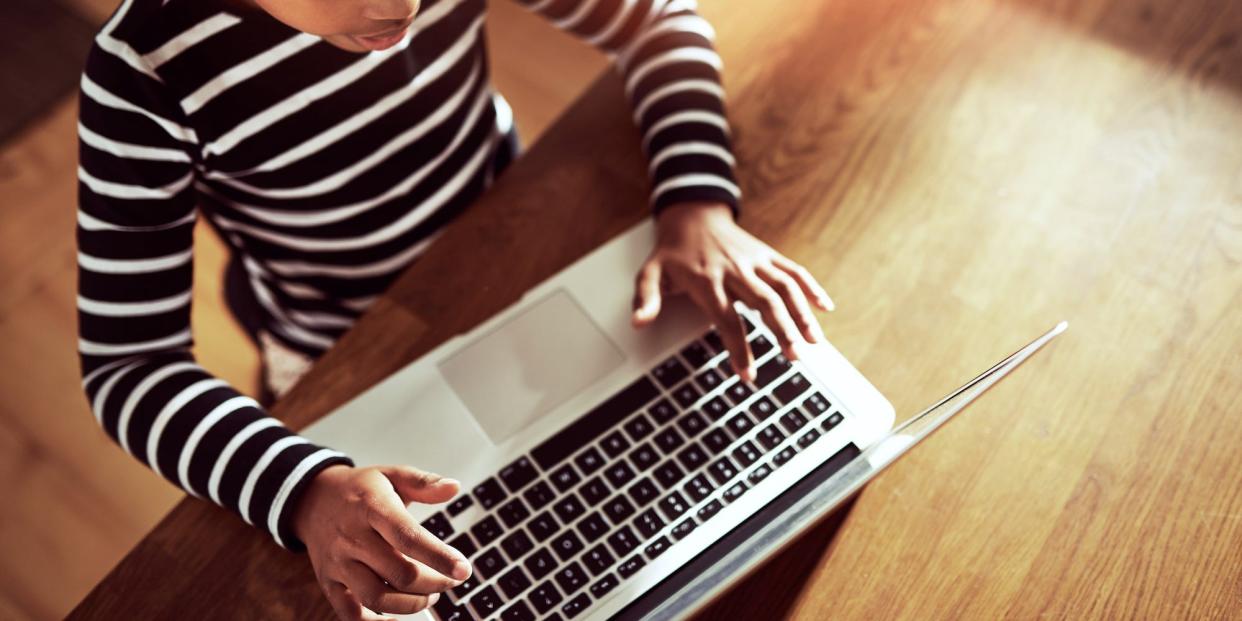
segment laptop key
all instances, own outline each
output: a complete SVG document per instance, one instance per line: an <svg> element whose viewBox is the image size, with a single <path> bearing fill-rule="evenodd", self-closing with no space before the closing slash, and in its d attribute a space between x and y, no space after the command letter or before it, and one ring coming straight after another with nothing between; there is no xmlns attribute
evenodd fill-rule
<svg viewBox="0 0 1242 621"><path fill-rule="evenodd" d="M478 549L468 534L463 533L446 543L460 552L469 559Z"/></svg>
<svg viewBox="0 0 1242 621"><path fill-rule="evenodd" d="M655 443L666 455L670 454L685 443L685 440L679 432L673 427L668 427L656 435L654 439Z"/></svg>
<svg viewBox="0 0 1242 621"><path fill-rule="evenodd" d="M589 607L591 602L589 597L586 593L582 593L572 599L561 606L561 611L566 617L571 619L579 615Z"/></svg>
<svg viewBox="0 0 1242 621"><path fill-rule="evenodd" d="M711 494L714 490L707 478L704 474L699 474L694 477L685 485L683 489L693 502L697 503Z"/></svg>
<svg viewBox="0 0 1242 621"><path fill-rule="evenodd" d="M486 546L503 534L503 527L498 523L494 517L489 515L484 518L476 524L470 529L472 534L480 546Z"/></svg>
<svg viewBox="0 0 1242 621"><path fill-rule="evenodd" d="M480 581L480 577L476 575L473 575L452 589L454 596L459 600L464 598L478 588L481 583Z"/></svg>
<svg viewBox="0 0 1242 621"><path fill-rule="evenodd" d="M588 476L604 465L605 461L596 448L592 447L588 447L574 459L574 462L579 468L585 476Z"/></svg>
<svg viewBox="0 0 1242 621"><path fill-rule="evenodd" d="M763 454L756 448L754 444L747 440L738 446L732 453L735 460L740 464L743 469L756 462Z"/></svg>
<svg viewBox="0 0 1242 621"><path fill-rule="evenodd" d="M615 557L608 550L606 546L600 544L586 552L582 557L582 563L593 576L598 576L608 570L615 561Z"/></svg>
<svg viewBox="0 0 1242 621"><path fill-rule="evenodd" d="M641 555L636 555L624 561L618 566L617 571L621 578L627 579L639 571L646 563Z"/></svg>
<svg viewBox="0 0 1242 621"><path fill-rule="evenodd" d="M477 592L470 602L470 607L479 615L483 617L487 617L499 610L503 603L503 601L500 596L493 587L489 586Z"/></svg>
<svg viewBox="0 0 1242 621"><path fill-rule="evenodd" d="M811 428L796 440L799 447L804 449L808 447L820 438L821 436L818 430L814 428Z"/></svg>
<svg viewBox="0 0 1242 621"><path fill-rule="evenodd" d="M739 438L746 434L753 428L754 424L748 415L744 412L739 412L726 422L726 426L735 438Z"/></svg>
<svg viewBox="0 0 1242 621"><path fill-rule="evenodd" d="M758 387L762 388L767 386L777 379L792 367L790 363L782 354L777 354L759 367L756 371L755 380L754 384Z"/></svg>
<svg viewBox="0 0 1242 621"><path fill-rule="evenodd" d="M625 431L634 442L639 442L654 432L654 425L649 421L645 415L639 414L624 425Z"/></svg>
<svg viewBox="0 0 1242 621"><path fill-rule="evenodd" d="M455 532L446 516L442 513L436 513L421 524L423 528L427 529L430 533L441 540L445 540Z"/></svg>
<svg viewBox="0 0 1242 621"><path fill-rule="evenodd" d="M523 496L529 505L535 507L542 507L552 502L555 497L555 492L544 481L539 481L527 488L524 493Z"/></svg>
<svg viewBox="0 0 1242 621"><path fill-rule="evenodd" d="M708 471L712 478L719 485L723 485L735 476L738 471L736 465L727 457L721 457L709 466Z"/></svg>
<svg viewBox="0 0 1242 621"><path fill-rule="evenodd" d="M441 621L472 621L476 618L468 610L465 606L460 606L455 604L446 597L442 597L434 604L433 608Z"/></svg>
<svg viewBox="0 0 1242 621"><path fill-rule="evenodd" d="M728 502L734 502L744 494L748 489L747 485L741 481L739 481L726 490L723 495L724 500Z"/></svg>
<svg viewBox="0 0 1242 621"><path fill-rule="evenodd" d="M551 580L548 580L531 591L528 600L539 614L543 614L549 611L563 600L562 596L553 584Z"/></svg>
<svg viewBox="0 0 1242 621"><path fill-rule="evenodd" d="M502 468L498 475L505 486L511 493L515 493L520 489L537 478L538 474L530 460L525 457L521 457L509 465Z"/></svg>
<svg viewBox="0 0 1242 621"><path fill-rule="evenodd" d="M644 506L655 500L659 493L659 490L650 478L643 478L631 486L627 491L631 499L640 507Z"/></svg>
<svg viewBox="0 0 1242 621"><path fill-rule="evenodd" d="M756 420L761 421L765 420L776 412L778 408L767 396L762 396L751 403L749 410L754 416Z"/></svg>
<svg viewBox="0 0 1242 621"><path fill-rule="evenodd" d="M561 560L566 561L572 558L584 548L583 543L573 531L566 531L553 539L551 546Z"/></svg>
<svg viewBox="0 0 1242 621"><path fill-rule="evenodd" d="M704 393L712 391L724 381L725 376L715 369L708 368L695 376L695 382Z"/></svg>
<svg viewBox="0 0 1242 621"><path fill-rule="evenodd" d="M570 563L557 571L555 575L555 579L562 592L568 595L573 593L587 584L589 577L577 561Z"/></svg>
<svg viewBox="0 0 1242 621"><path fill-rule="evenodd" d="M594 542L608 532L609 528L608 524L599 513L592 513L578 522L577 527L578 531L587 542Z"/></svg>
<svg viewBox="0 0 1242 621"><path fill-rule="evenodd" d="M785 436L780 432L775 423L766 426L760 430L756 437L759 443L763 448L765 452L772 450L784 440Z"/></svg>
<svg viewBox="0 0 1242 621"><path fill-rule="evenodd" d="M607 435L602 439L600 444L608 458L615 458L625 452L631 446L629 442L619 430Z"/></svg>
<svg viewBox="0 0 1242 621"><path fill-rule="evenodd" d="M619 556L624 556L638 546L639 541L629 526L622 526L621 528L609 536L607 540L615 553Z"/></svg>
<svg viewBox="0 0 1242 621"><path fill-rule="evenodd" d="M606 595L620 583L614 574L609 573L595 583L591 585L590 590L591 595L598 599Z"/></svg>
<svg viewBox="0 0 1242 621"><path fill-rule="evenodd" d="M772 471L771 467L766 463L760 465L748 474L747 478L752 485L756 485L770 475Z"/></svg>
<svg viewBox="0 0 1242 621"><path fill-rule="evenodd" d="M536 617L525 602L518 601L513 604L502 613L500 617L501 621L535 621Z"/></svg>
<svg viewBox="0 0 1242 621"><path fill-rule="evenodd" d="M679 492L674 491L658 502L661 509L670 521L675 519L685 513L689 508L688 504Z"/></svg>
<svg viewBox="0 0 1242 621"><path fill-rule="evenodd" d="M727 413L730 407L728 403L721 397L717 396L710 399L701 406L701 411L709 417L712 421L717 421L724 417Z"/></svg>
<svg viewBox="0 0 1242 621"><path fill-rule="evenodd" d="M495 576L507 566L507 562L501 554L498 548L491 548L476 558L473 563L475 570L479 572L482 579L487 580Z"/></svg>
<svg viewBox="0 0 1242 621"><path fill-rule="evenodd" d="M654 471L654 475L657 481L666 489L672 488L686 475L673 459L669 459L662 464Z"/></svg>
<svg viewBox="0 0 1242 621"><path fill-rule="evenodd" d="M735 406L739 405L754 393L746 383L739 380L729 386L724 393L730 402Z"/></svg>
<svg viewBox="0 0 1242 621"><path fill-rule="evenodd" d="M723 429L715 428L705 434L701 440L702 444L713 454L718 454L724 451L733 440Z"/></svg>
<svg viewBox="0 0 1242 621"><path fill-rule="evenodd" d="M605 471L605 475L610 484L616 489L623 489L635 476L635 472L626 462L616 462L608 467Z"/></svg>
<svg viewBox="0 0 1242 621"><path fill-rule="evenodd" d="M704 367L715 354L703 343L699 341L694 341L682 349L680 353L683 359L688 363L691 368L696 369Z"/></svg>
<svg viewBox="0 0 1242 621"><path fill-rule="evenodd" d="M726 350L717 330L713 329L703 335L703 341L710 349L714 353L719 353Z"/></svg>
<svg viewBox="0 0 1242 621"><path fill-rule="evenodd" d="M527 527L536 540L542 542L547 540L547 538L556 533L559 528L559 525L549 512L545 511L534 517L527 525Z"/></svg>
<svg viewBox="0 0 1242 621"><path fill-rule="evenodd" d="M692 383L687 381L682 384L675 389L672 394L674 399L680 406L684 410L689 408L702 396L700 392Z"/></svg>
<svg viewBox="0 0 1242 621"><path fill-rule="evenodd" d="M511 560L515 560L519 559L532 549L534 548L534 543L524 530L519 530L505 538L501 543L501 547Z"/></svg>
<svg viewBox="0 0 1242 621"><path fill-rule="evenodd" d="M575 495L571 493L558 501L553 505L553 510L562 523L570 524L585 512L585 508L581 502Z"/></svg>
<svg viewBox="0 0 1242 621"><path fill-rule="evenodd" d="M759 358L774 348L773 344L764 335L760 334L750 340L749 343L752 353L755 358Z"/></svg>
<svg viewBox="0 0 1242 621"><path fill-rule="evenodd" d="M653 560L667 550L671 543L665 536L660 536L647 546L644 551L648 558Z"/></svg>
<svg viewBox="0 0 1242 621"><path fill-rule="evenodd" d="M809 383L801 373L795 373L773 390L773 394L784 404L790 404L808 390L810 387Z"/></svg>
<svg viewBox="0 0 1242 621"><path fill-rule="evenodd" d="M648 409L648 414L656 421L657 425L663 425L674 419L677 415L679 411L671 402L666 399L662 399Z"/></svg>
<svg viewBox="0 0 1242 621"><path fill-rule="evenodd" d="M839 412L835 412L825 419L821 426L824 432L830 431L842 422L843 417Z"/></svg>
<svg viewBox="0 0 1242 621"><path fill-rule="evenodd" d="M696 470L708 461L708 456L697 443L693 443L678 453L677 458L685 469L692 472Z"/></svg>
<svg viewBox="0 0 1242 621"><path fill-rule="evenodd" d="M596 506L611 493L610 489L601 477L596 476L579 487L578 492L587 505L592 506Z"/></svg>
<svg viewBox="0 0 1242 621"><path fill-rule="evenodd" d="M651 374L666 390L675 385L689 375L689 370L675 357L670 357L653 368Z"/></svg>
<svg viewBox="0 0 1242 621"><path fill-rule="evenodd" d="M520 567L513 567L500 578L497 583L501 591L506 598L513 599L530 587L532 583Z"/></svg>
<svg viewBox="0 0 1242 621"><path fill-rule="evenodd" d="M671 532L672 536L678 540L682 539L689 535L697 526L697 524L693 518L686 518L686 519L674 526Z"/></svg>
<svg viewBox="0 0 1242 621"><path fill-rule="evenodd" d="M781 424L789 434L793 434L806 425L808 421L802 413L796 410L790 410L780 417Z"/></svg>
<svg viewBox="0 0 1242 621"><path fill-rule="evenodd" d="M613 524L621 524L635 513L635 509L632 503L623 495L618 494L608 501L604 506L604 512Z"/></svg>
<svg viewBox="0 0 1242 621"><path fill-rule="evenodd" d="M571 464L566 463L551 474L551 479L553 484L559 492L566 492L578 484L581 480L580 476Z"/></svg>
<svg viewBox="0 0 1242 621"><path fill-rule="evenodd" d="M632 522L644 539L648 539L665 526L666 522L658 515L654 509L649 509L639 514Z"/></svg>
<svg viewBox="0 0 1242 621"><path fill-rule="evenodd" d="M778 467L783 465L793 458L796 454L795 449L791 446L787 446L777 453L773 458L773 463Z"/></svg>
<svg viewBox="0 0 1242 621"><path fill-rule="evenodd" d="M527 570L535 580L540 579L552 571L557 566L557 562L546 548L539 550L528 557L523 563Z"/></svg>
<svg viewBox="0 0 1242 621"><path fill-rule="evenodd" d="M697 513L697 517L701 522L705 522L713 517L723 508L723 504L718 499L713 499L700 508Z"/></svg>
<svg viewBox="0 0 1242 621"><path fill-rule="evenodd" d="M447 507L447 511L449 515L454 517L459 515L465 511L474 504L474 500L468 495L462 495L452 502Z"/></svg>
<svg viewBox="0 0 1242 621"><path fill-rule="evenodd" d="M813 392L804 403L804 408L815 415L822 414L828 411L831 407L831 403L819 392Z"/></svg>
<svg viewBox="0 0 1242 621"><path fill-rule="evenodd" d="M494 478L490 478L485 481L474 488L472 492L475 497L484 509L491 509L506 498L507 494L500 485Z"/></svg>
<svg viewBox="0 0 1242 621"><path fill-rule="evenodd" d="M513 528L530 516L530 511L522 501L518 498L513 498L512 500L504 504L497 510L497 514L508 528Z"/></svg>
<svg viewBox="0 0 1242 621"><path fill-rule="evenodd" d="M655 465L661 457L650 443L644 443L630 452L629 459L636 469L641 472Z"/></svg>
<svg viewBox="0 0 1242 621"><path fill-rule="evenodd" d="M706 429L709 423L702 414L696 411L691 411L682 416L678 421L678 427L687 438L693 438Z"/></svg>

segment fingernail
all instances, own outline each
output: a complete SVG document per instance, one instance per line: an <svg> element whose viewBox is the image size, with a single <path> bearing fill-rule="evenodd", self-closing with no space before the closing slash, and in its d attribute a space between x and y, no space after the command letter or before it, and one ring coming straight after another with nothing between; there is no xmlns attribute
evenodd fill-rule
<svg viewBox="0 0 1242 621"><path fill-rule="evenodd" d="M428 606L433 605L438 602L440 597L440 593L433 593L428 596Z"/></svg>
<svg viewBox="0 0 1242 621"><path fill-rule="evenodd" d="M436 485L461 485L457 480L450 478L443 478L437 481Z"/></svg>
<svg viewBox="0 0 1242 621"><path fill-rule="evenodd" d="M450 577L458 581L463 581L470 577L472 572L470 564L466 559L462 558L453 567Z"/></svg>

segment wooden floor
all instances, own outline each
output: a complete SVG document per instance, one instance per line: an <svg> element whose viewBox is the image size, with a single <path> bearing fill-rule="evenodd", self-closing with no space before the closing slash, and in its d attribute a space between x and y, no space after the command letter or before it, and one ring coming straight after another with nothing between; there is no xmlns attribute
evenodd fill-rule
<svg viewBox="0 0 1242 621"><path fill-rule="evenodd" d="M63 617L182 495L122 452L97 428L80 391L76 353L75 284L76 93L69 95L17 138L0 148L0 486L8 494L0 513L0 619L49 619ZM523 140L532 142L604 65L604 58L507 2L494 2L489 27L495 85L511 100ZM219 283L227 254L207 226L196 231L193 321L197 356L206 367L252 395L256 389L257 355L223 307ZM109 15L116 0L60 0L69 8L100 24Z"/></svg>

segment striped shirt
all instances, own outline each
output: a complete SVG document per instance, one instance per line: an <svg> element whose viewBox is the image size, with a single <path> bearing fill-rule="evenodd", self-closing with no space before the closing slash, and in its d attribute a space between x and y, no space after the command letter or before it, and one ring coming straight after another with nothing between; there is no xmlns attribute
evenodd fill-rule
<svg viewBox="0 0 1242 621"><path fill-rule="evenodd" d="M383 51L355 54L288 27L263 12L232 8L217 0L126 0L97 36L81 82L78 238L80 351L84 388L99 424L123 449L193 496L209 499L270 532L280 545L297 548L288 515L305 483L326 466L350 461L343 454L311 444L265 413L259 405L200 367L191 355L192 228L200 214L223 233L264 313L264 330L283 345L314 357L326 350L428 245L442 226L469 205L491 183L492 163L513 123L507 104L490 88L483 30L485 0L425 1L402 43ZM713 30L695 11L693 0L521 0L531 9L610 54L622 72L650 164L653 209L684 201L717 201L738 206Z"/></svg>

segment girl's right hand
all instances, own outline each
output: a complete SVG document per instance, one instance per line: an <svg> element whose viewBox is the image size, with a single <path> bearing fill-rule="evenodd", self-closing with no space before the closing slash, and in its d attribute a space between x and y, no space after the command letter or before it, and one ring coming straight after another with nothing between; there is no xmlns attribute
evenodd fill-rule
<svg viewBox="0 0 1242 621"><path fill-rule="evenodd" d="M443 591L463 583L472 574L468 559L415 522L405 507L411 502L442 503L457 496L459 483L406 466L395 466L359 468L339 465L324 469L312 480L296 505L292 526L296 534L305 544L319 584L340 619L348 621L381 619L373 613L412 614L433 605Z"/></svg>

